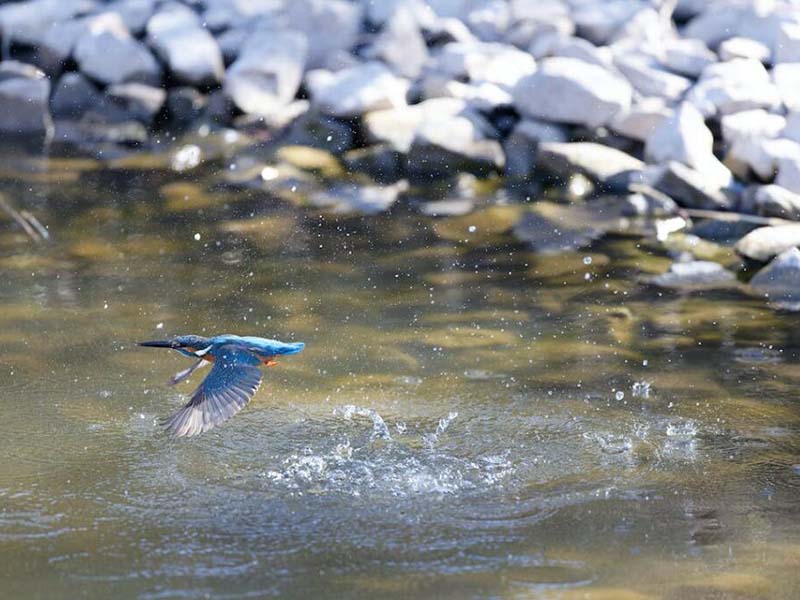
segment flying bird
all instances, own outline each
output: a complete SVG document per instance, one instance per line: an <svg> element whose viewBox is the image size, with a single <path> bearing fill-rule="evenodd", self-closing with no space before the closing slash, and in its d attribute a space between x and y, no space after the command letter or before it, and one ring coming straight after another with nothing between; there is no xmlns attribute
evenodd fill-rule
<svg viewBox="0 0 800 600"><path fill-rule="evenodd" d="M234 335L221 335L209 338L195 335L184 335L172 339L141 342L140 346L173 349L188 357L198 359L194 364L176 374L169 382L174 385L186 379L197 370L209 364L214 364L208 375L194 392L186 405L162 422L167 432L177 437L192 436L205 432L229 419L241 410L251 399L259 388L262 378L259 366L275 366L277 356L300 353L306 345L302 342L288 343L257 337L242 337Z"/></svg>

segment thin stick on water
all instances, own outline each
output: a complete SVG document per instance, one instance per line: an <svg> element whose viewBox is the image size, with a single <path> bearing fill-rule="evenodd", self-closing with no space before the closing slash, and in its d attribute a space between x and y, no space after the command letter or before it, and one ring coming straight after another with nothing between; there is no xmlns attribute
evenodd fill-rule
<svg viewBox="0 0 800 600"><path fill-rule="evenodd" d="M4 198L0 197L0 208L10 216L14 221L18 223L30 238L34 241L39 242L43 240L43 237L35 227L10 205L6 201Z"/></svg>

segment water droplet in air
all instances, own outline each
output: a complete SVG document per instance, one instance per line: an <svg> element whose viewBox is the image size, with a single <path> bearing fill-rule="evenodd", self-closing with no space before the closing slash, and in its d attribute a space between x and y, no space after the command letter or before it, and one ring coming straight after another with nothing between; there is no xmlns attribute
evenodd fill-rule
<svg viewBox="0 0 800 600"><path fill-rule="evenodd" d="M195 241L199 241L201 238L201 237L200 233L195 233L194 236L193 235Z"/></svg>
<svg viewBox="0 0 800 600"><path fill-rule="evenodd" d="M590 265L592 264L592 260L591 256L585 256L583 259L583 263L586 265Z"/></svg>
<svg viewBox="0 0 800 600"><path fill-rule="evenodd" d="M468 228L468 232L473 233L477 230L477 227L474 225L470 225Z"/></svg>
<svg viewBox="0 0 800 600"><path fill-rule="evenodd" d="M623 391L620 390L615 393L615 399L618 401L620 401L624 399L625 395Z"/></svg>

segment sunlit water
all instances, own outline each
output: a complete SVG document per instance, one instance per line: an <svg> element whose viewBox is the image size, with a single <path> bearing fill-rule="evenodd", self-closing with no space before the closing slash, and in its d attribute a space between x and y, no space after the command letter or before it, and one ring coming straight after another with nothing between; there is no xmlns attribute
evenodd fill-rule
<svg viewBox="0 0 800 600"><path fill-rule="evenodd" d="M660 291L642 281L670 264L664 252L633 237L608 236L581 251L540 256L502 230L485 236L482 216L433 219L401 207L388 217L327 217L254 193L214 187L208 173L109 168L88 161L52 161L41 170L3 172L4 193L16 206L28 206L51 228L52 242L32 245L7 222L0 222L0 450L0 579L5 597L75 598L294 597L333 598L795 598L800 596L800 484L799 337L796 314L782 313L736 291L695 293ZM169 440L156 421L177 408L199 378L174 390L165 381L187 363L180 356L134 346L137 340L188 332L252 334L307 342L307 350L266 371L266 383L247 409L220 428L192 440ZM189 210L164 198L163 185L179 180L195 183L209 195Z"/></svg>

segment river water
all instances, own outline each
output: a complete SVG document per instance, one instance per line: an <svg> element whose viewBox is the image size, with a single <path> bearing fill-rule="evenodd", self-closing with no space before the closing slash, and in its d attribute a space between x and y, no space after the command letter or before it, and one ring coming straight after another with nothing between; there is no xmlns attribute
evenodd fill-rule
<svg viewBox="0 0 800 600"><path fill-rule="evenodd" d="M645 281L671 264L664 249L636 237L609 234L583 250L538 255L496 222L509 207L490 208L462 217L431 218L403 206L382 217L332 216L217 184L212 170L176 174L154 160L103 163L81 159L15 159L0 172L5 199L36 214L50 228L50 242L34 244L8 221L0 221L0 577L3 597L16 598L383 598L730 599L800 597L800 354L797 319L737 290L696 292L660 290ZM267 370L261 391L241 414L208 434L192 439L169 439L157 421L176 409L200 378L172 389L165 382L188 362L176 353L134 346L136 341L182 333L234 333L305 341L307 350Z"/></svg>

